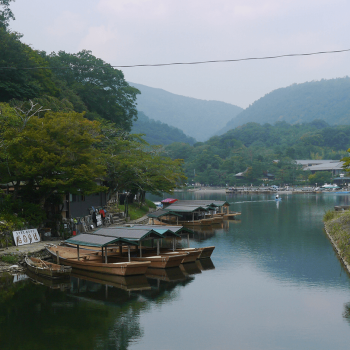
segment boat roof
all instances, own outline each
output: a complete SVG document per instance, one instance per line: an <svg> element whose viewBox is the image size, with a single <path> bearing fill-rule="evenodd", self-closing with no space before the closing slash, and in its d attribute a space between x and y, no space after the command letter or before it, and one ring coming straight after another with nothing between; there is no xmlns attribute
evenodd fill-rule
<svg viewBox="0 0 350 350"><path fill-rule="evenodd" d="M225 205L229 205L229 202L225 201L207 200L178 200L175 205L188 206L188 205L193 206L202 206L207 207L205 206L220 207ZM170 206L166 208L169 208L173 206Z"/></svg>
<svg viewBox="0 0 350 350"><path fill-rule="evenodd" d="M166 230L166 231L170 231L176 234L187 233L195 233L192 230L183 226L173 226L163 225L165 226L159 225L133 225L133 228L136 229L141 229L150 228L157 232L161 234Z"/></svg>
<svg viewBox="0 0 350 350"><path fill-rule="evenodd" d="M149 239L158 238L162 238L162 235L150 228L146 228L140 229L131 227L118 226L120 227L112 227L102 228L94 232L95 235L107 236L111 237L122 238L133 241L139 241Z"/></svg>
<svg viewBox="0 0 350 350"><path fill-rule="evenodd" d="M159 217L171 215L180 217L183 215L173 212L174 211L162 210L158 210L152 213L147 214L148 217L153 218L159 218Z"/></svg>
<svg viewBox="0 0 350 350"><path fill-rule="evenodd" d="M165 209L163 210L167 210L173 212L189 212L191 213L199 210L206 211L209 209L207 208L202 206L196 205L179 205L177 202L176 204L172 204Z"/></svg>
<svg viewBox="0 0 350 350"><path fill-rule="evenodd" d="M93 234L88 234L84 233L76 236L74 236L66 240L65 242L76 245L81 245L97 247L102 247L107 246L111 244L122 242L122 243L131 245L135 245L135 242L131 242L122 238L116 237L100 236Z"/></svg>

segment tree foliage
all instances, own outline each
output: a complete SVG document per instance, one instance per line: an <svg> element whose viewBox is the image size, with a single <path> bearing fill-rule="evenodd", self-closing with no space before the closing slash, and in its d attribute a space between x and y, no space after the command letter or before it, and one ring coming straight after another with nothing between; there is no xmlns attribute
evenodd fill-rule
<svg viewBox="0 0 350 350"><path fill-rule="evenodd" d="M115 69L109 64L98 58L92 55L91 51L84 50L75 54L71 54L61 51L47 56L50 66L54 69L56 77L66 83L67 87L73 91L78 96L92 114L96 114L105 119L112 121L119 127L129 131L131 130L132 122L137 119L136 100L136 95L140 92L135 88L130 86L125 80L122 71Z"/></svg>
<svg viewBox="0 0 350 350"><path fill-rule="evenodd" d="M185 174L191 181L205 184L222 185L238 183L261 183L261 179L267 178L267 174L273 174L277 183L295 183L301 180L306 181L309 174L298 167L294 160L299 159L340 159L346 154L345 150L350 143L350 126L330 126L324 122L316 120L310 123L291 125L285 122L278 122L274 125L266 124L249 123L231 130L221 136L216 136L203 143L197 143L192 146L181 143L175 143L165 147L166 154L173 158L180 158L184 159ZM243 179L239 180L233 175L247 170Z"/></svg>

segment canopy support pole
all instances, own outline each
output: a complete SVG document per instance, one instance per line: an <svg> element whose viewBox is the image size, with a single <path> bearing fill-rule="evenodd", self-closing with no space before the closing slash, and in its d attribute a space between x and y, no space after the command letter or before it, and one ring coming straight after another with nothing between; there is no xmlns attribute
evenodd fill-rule
<svg viewBox="0 0 350 350"><path fill-rule="evenodd" d="M108 260L107 251L107 245L105 248L105 262L107 265L107 258Z"/></svg>
<svg viewBox="0 0 350 350"><path fill-rule="evenodd" d="M127 248L128 246L128 257L129 263L131 261L130 254L130 247L128 244Z"/></svg>
<svg viewBox="0 0 350 350"><path fill-rule="evenodd" d="M174 252L175 248L175 238L173 236L173 249L172 249Z"/></svg>
<svg viewBox="0 0 350 350"><path fill-rule="evenodd" d="M140 257L142 257L142 249L141 240L139 243Z"/></svg>
<svg viewBox="0 0 350 350"><path fill-rule="evenodd" d="M78 244L77 246L77 252L78 262L80 259L80 248Z"/></svg>
<svg viewBox="0 0 350 350"><path fill-rule="evenodd" d="M194 211L192 214L192 222L194 222Z"/></svg>
<svg viewBox="0 0 350 350"><path fill-rule="evenodd" d="M187 233L187 238L188 248L190 248L190 242L189 237L189 233Z"/></svg>
<svg viewBox="0 0 350 350"><path fill-rule="evenodd" d="M157 239L157 255L160 255L160 250L159 243L159 239Z"/></svg>
<svg viewBox="0 0 350 350"><path fill-rule="evenodd" d="M119 255L122 256L122 242L119 242Z"/></svg>

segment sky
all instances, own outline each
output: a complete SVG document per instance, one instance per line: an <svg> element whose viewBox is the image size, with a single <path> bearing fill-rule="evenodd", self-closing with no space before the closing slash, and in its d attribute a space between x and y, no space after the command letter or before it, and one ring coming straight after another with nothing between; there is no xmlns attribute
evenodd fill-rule
<svg viewBox="0 0 350 350"><path fill-rule="evenodd" d="M17 0L10 6L17 20L11 22L11 29L23 34L22 41L38 50L75 53L84 49L91 50L93 55L113 65L124 65L233 59L335 50L350 49L349 35L350 31L350 1L345 0L152 0ZM256 61L181 66L122 68L126 81L163 89L176 94L207 100L223 101L245 108L266 94L276 89L309 81L349 76L350 51L346 53Z"/></svg>

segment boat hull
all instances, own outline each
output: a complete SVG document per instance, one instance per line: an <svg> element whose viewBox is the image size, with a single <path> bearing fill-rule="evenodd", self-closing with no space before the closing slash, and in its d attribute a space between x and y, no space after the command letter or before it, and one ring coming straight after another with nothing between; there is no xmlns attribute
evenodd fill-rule
<svg viewBox="0 0 350 350"><path fill-rule="evenodd" d="M199 259L210 258L212 254L214 249L215 249L215 246L210 246L206 247L199 248L197 249L201 250L201 256L200 254Z"/></svg>
<svg viewBox="0 0 350 350"><path fill-rule="evenodd" d="M104 264L103 258L95 253L87 252L80 254L80 258L78 261L76 250L77 249L65 247L50 247L46 248L53 258L57 259L56 251L58 251L60 263L67 266L70 266L74 269L84 270L99 273L124 276L145 274L147 269L151 264L148 260L138 261L121 261L112 257L108 257L108 262Z"/></svg>
<svg viewBox="0 0 350 350"><path fill-rule="evenodd" d="M31 272L33 273L47 278L60 279L66 278L70 276L71 272L71 268L48 262L45 262L40 259L36 258L34 258L26 257L25 260L27 265L27 269Z"/></svg>

